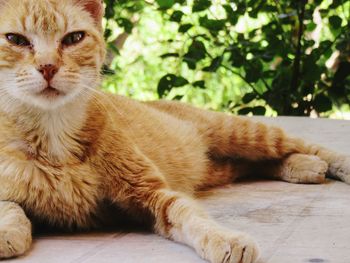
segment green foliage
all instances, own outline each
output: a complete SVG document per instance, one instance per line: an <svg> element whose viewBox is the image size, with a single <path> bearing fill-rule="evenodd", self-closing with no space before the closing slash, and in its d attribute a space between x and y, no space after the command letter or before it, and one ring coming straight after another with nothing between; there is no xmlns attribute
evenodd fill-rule
<svg viewBox="0 0 350 263"><path fill-rule="evenodd" d="M181 87L189 83L186 79L180 76L177 76L173 74L168 74L161 78L160 82L159 80L158 89L158 93L162 98L166 93L166 92L170 91L172 88Z"/></svg>
<svg viewBox="0 0 350 263"><path fill-rule="evenodd" d="M241 114L265 115L275 111L278 115L304 115L328 113L335 107L350 103L350 0L287 0L283 1L267 0L222 0L218 1L200 0L162 0L148 1L106 0L106 36L111 50L116 57L111 67L118 72L122 63L118 58L118 53L113 45L117 35L117 28L121 28L128 33L140 37L144 34L153 39L157 38L158 48L155 52L164 52L148 61L149 54L141 55L130 64L138 63L142 59L143 74L149 73L149 79L157 78L158 84L157 93L160 98L179 99L186 101L194 101L198 104L211 102L211 108L228 110ZM152 29L145 25L148 16L159 24L160 31L157 35L153 35ZM106 81L106 87L116 87L111 83L122 78L118 74ZM337 53L336 67L329 66L330 59L334 59ZM150 87L146 90L151 94L154 89ZM143 78L138 85L142 86L145 82Z"/></svg>

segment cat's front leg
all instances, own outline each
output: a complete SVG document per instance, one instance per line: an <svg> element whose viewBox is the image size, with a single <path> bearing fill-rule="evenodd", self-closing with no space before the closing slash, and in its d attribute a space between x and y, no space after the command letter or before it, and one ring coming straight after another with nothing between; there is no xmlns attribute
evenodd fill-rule
<svg viewBox="0 0 350 263"><path fill-rule="evenodd" d="M201 257L213 263L251 263L256 262L258 255L258 248L255 242L247 234L231 230L218 225L203 212L194 201L169 190L164 189L153 193L153 200L158 200L156 204L150 203L150 209L154 209L154 213L156 217L155 231L160 234L175 241L183 243L193 247ZM155 208L151 207L155 204Z"/></svg>
<svg viewBox="0 0 350 263"><path fill-rule="evenodd" d="M108 147L108 152L103 153L103 158L98 158L95 167L99 167L99 171L104 171L104 184L103 186L106 197L127 211L137 219L142 214L152 219L154 231L163 236L170 239L187 245L193 247L200 256L212 263L255 263L258 256L258 249L256 243L246 234L221 227L206 214L193 199L186 195L171 189L167 181L167 177L157 166L153 161L146 156L127 138L122 139L129 144L123 143L121 148L116 143ZM122 138L122 134L118 133L118 138Z"/></svg>
<svg viewBox="0 0 350 263"><path fill-rule="evenodd" d="M9 258L19 256L23 254L29 250L32 242L32 233L31 224L29 220L26 216L22 208L18 204L11 202L0 201L0 259Z"/></svg>
<svg viewBox="0 0 350 263"><path fill-rule="evenodd" d="M256 243L246 234L221 227L210 218L198 206L195 201L177 192L172 191L166 188L159 188L160 184L153 180L154 185L148 184L146 180L140 182L139 188L134 181L128 181L129 188L128 193L128 206L134 208L131 210L135 211L135 207L143 211L148 211L152 216L154 220L154 228L155 232L167 238L187 245L193 247L200 256L211 263L251 263L256 262L258 255L258 249Z"/></svg>

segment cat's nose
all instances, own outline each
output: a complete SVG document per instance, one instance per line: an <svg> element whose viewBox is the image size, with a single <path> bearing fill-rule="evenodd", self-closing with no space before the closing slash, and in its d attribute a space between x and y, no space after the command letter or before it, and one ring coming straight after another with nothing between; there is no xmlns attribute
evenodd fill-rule
<svg viewBox="0 0 350 263"><path fill-rule="evenodd" d="M58 72L58 67L52 64L49 64L45 65L40 65L39 69L38 70L43 76L45 80L49 82L53 79L54 75Z"/></svg>

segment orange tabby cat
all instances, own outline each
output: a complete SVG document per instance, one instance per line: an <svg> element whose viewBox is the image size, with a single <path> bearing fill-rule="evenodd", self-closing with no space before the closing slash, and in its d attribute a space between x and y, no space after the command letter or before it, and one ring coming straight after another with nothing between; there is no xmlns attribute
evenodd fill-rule
<svg viewBox="0 0 350 263"><path fill-rule="evenodd" d="M300 140L287 137L280 129L219 113L203 111L180 103L162 101L158 102L144 103L95 91L100 83L100 69L104 60L105 50L101 22L103 7L100 0L0 0L0 201L0 258L14 257L25 253L31 246L31 222L46 223L68 229L76 228L80 229L91 228L103 223L106 218L105 202L122 209L132 217L146 217L152 221L155 232L165 237L192 246L201 257L211 262L251 263L256 261L258 254L257 245L246 234L224 228L215 223L191 198L199 190L232 182L236 178L249 172L254 165L266 161L270 161L269 173L276 178L295 183L322 183L327 172L350 184L350 159L314 145L306 145Z"/></svg>

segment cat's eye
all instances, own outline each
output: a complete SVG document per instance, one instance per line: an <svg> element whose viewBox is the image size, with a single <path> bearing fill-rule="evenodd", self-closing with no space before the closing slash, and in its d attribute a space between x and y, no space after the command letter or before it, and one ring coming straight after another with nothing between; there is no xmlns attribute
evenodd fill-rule
<svg viewBox="0 0 350 263"><path fill-rule="evenodd" d="M22 35L13 33L9 33L5 35L7 39L10 43L15 45L20 46L26 47L27 46L31 46L31 44L29 40L25 37Z"/></svg>
<svg viewBox="0 0 350 263"><path fill-rule="evenodd" d="M85 32L81 31L76 31L78 32L73 32L66 35L62 40L62 44L65 46L70 46L76 44L80 42L84 39L85 35Z"/></svg>

